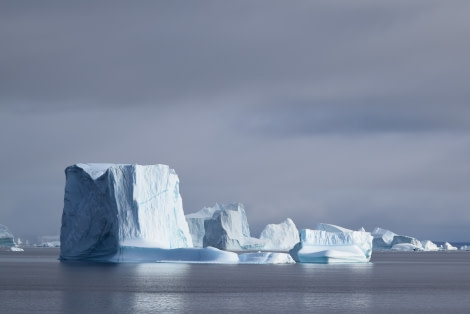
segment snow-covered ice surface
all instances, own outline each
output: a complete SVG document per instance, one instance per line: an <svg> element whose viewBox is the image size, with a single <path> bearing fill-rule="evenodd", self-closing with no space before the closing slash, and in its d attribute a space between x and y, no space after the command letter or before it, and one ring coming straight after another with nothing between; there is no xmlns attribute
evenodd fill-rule
<svg viewBox="0 0 470 314"><path fill-rule="evenodd" d="M300 242L289 252L296 262L309 263L346 263L369 262L372 252L372 237L370 233L363 230L359 231L355 231L343 228L338 226L325 224L319 224L318 226L321 230L302 229L300 232Z"/></svg>
<svg viewBox="0 0 470 314"><path fill-rule="evenodd" d="M279 224L268 224L263 230L260 235L260 240L265 243L263 249L266 250L287 251L293 248L300 240L299 236L299 232L294 223L289 217L286 220Z"/></svg>
<svg viewBox="0 0 470 314"><path fill-rule="evenodd" d="M66 181L61 232L60 238L61 248L60 259L65 260L90 260L107 261L118 253L122 244L130 241L134 247L139 245L170 249L192 247L192 239L184 216L181 197L179 191L179 180L174 170L165 165L152 165L148 166L134 165L92 164L76 164L65 169Z"/></svg>
<svg viewBox="0 0 470 314"><path fill-rule="evenodd" d="M239 203L231 203L233 204L221 205L216 204L212 218L204 220L204 229L205 233L203 239L203 247L211 246L224 250L240 251L245 250L256 250L264 248L264 242L256 238L251 237L247 219L243 204Z"/></svg>

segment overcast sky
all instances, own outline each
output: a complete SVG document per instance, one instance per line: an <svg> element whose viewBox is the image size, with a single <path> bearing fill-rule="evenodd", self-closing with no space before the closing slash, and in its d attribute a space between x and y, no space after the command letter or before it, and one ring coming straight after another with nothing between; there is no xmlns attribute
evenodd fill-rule
<svg viewBox="0 0 470 314"><path fill-rule="evenodd" d="M242 202L245 206L252 232L256 236L267 223L278 223L290 216L299 228L312 228L320 221L352 229L381 227L425 240L470 241L470 1L375 1L128 1L124 2L0 1L0 221L16 235L59 235L65 183L64 168L77 162L168 164L177 171L186 214L217 203Z"/></svg>

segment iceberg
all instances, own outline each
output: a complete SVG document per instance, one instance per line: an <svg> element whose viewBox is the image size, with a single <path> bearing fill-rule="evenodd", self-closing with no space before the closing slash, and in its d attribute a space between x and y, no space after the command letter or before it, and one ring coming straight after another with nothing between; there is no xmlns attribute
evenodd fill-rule
<svg viewBox="0 0 470 314"><path fill-rule="evenodd" d="M425 250L420 246L417 246L410 243L398 243L394 245L391 248L392 251L421 251Z"/></svg>
<svg viewBox="0 0 470 314"><path fill-rule="evenodd" d="M300 242L295 245L289 252L296 262L309 263L344 263L369 262L372 252L372 242L373 238L370 233L363 230L355 231L329 224L319 224L315 230L303 229L300 232Z"/></svg>
<svg viewBox="0 0 470 314"><path fill-rule="evenodd" d="M421 240L422 247L424 251L438 251L439 249L439 248L436 244L429 240L423 240L422 242Z"/></svg>
<svg viewBox="0 0 470 314"><path fill-rule="evenodd" d="M273 252L263 252L259 251L255 253L243 253L239 255L239 263L242 264L294 264L295 262L293 258L289 254L285 253Z"/></svg>
<svg viewBox="0 0 470 314"><path fill-rule="evenodd" d="M184 216L181 197L179 191L179 179L174 170L165 165L153 165L147 166L123 164L78 164L65 168L66 180L60 240L60 260L84 260L109 261L115 258L123 247L150 247L167 249L192 247L192 239Z"/></svg>
<svg viewBox="0 0 470 314"><path fill-rule="evenodd" d="M215 211L221 210L220 206L217 204L213 207L205 207L199 211L195 213L187 214L185 217L188 224L189 229L192 239L194 247L203 247L203 240L205 233L205 229L204 225L205 221L211 219Z"/></svg>
<svg viewBox="0 0 470 314"><path fill-rule="evenodd" d="M260 235L260 240L265 243L263 249L268 250L287 251L293 248L300 240L299 236L299 232L294 223L289 217L286 220L279 224L268 224L263 230Z"/></svg>
<svg viewBox="0 0 470 314"><path fill-rule="evenodd" d="M398 235L391 231L377 227L373 230L372 234L374 238L373 243L373 250L384 250L407 251L435 251L439 249L432 241L428 240L421 241L413 237L408 236Z"/></svg>
<svg viewBox="0 0 470 314"><path fill-rule="evenodd" d="M241 263L291 263L289 259L276 253L259 256L251 255L239 257L236 253L224 251L213 247L195 248L183 210L181 197L179 191L179 180L174 170L165 165L93 164L76 164L65 169L66 179L60 241L60 257L61 261L74 260L83 260L118 263L135 262L212 263L232 264ZM244 210L242 205L237 204L216 208L217 213L210 218L219 223L219 227L225 228L222 233L235 242L248 245L251 240ZM209 224L206 230L212 231L218 226ZM13 239L2 228L2 234L6 234L4 238Z"/></svg>
<svg viewBox="0 0 470 314"><path fill-rule="evenodd" d="M377 227L372 231L373 241L373 249L376 250L382 250L389 249L392 247L392 243L393 239L396 234L391 231Z"/></svg>
<svg viewBox="0 0 470 314"><path fill-rule="evenodd" d="M244 250L255 250L262 249L264 244L261 240L251 237L247 219L243 204L239 203L232 203L225 205L218 205L217 203L213 209L213 215L208 219L204 219L204 228L203 247L211 246L223 250L239 251Z"/></svg>
<svg viewBox="0 0 470 314"><path fill-rule="evenodd" d="M453 245L448 242L445 242L443 246L443 249L447 251L451 251L458 250L458 248L453 246Z"/></svg>
<svg viewBox="0 0 470 314"><path fill-rule="evenodd" d="M6 226L0 224L0 247L6 248L15 247L16 247L16 242L15 244L13 235Z"/></svg>
<svg viewBox="0 0 470 314"><path fill-rule="evenodd" d="M4 249L7 248L11 251L20 252L20 251L24 251L22 248L18 247L14 240L14 236L13 235L6 226L0 224L0 249Z"/></svg>
<svg viewBox="0 0 470 314"><path fill-rule="evenodd" d="M413 237L408 236L396 235L395 235L391 244L392 248L396 245L399 244L410 244L413 246L414 246L419 249L423 249L421 241Z"/></svg>

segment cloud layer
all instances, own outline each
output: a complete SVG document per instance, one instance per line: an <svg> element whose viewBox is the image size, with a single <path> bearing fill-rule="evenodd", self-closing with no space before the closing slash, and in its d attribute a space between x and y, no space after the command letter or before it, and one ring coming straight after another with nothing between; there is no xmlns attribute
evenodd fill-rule
<svg viewBox="0 0 470 314"><path fill-rule="evenodd" d="M0 4L0 142L2 146L0 189L0 221L17 234L58 234L63 203L64 168L76 162L165 163L176 169L180 177L185 211L192 212L215 203L244 202L255 235L265 225L291 217L299 227L312 227L319 221L353 228L381 226L399 233L437 240L470 240L470 217L468 213L470 179L470 93L466 83L470 80L469 3L465 1L446 3L436 1L379 3L365 0L352 2L302 1L290 4L280 1L243 1L235 3L204 1L196 3L143 1L136 4L114 2L113 6L87 1L73 4L49 1L40 4L8 1Z"/></svg>

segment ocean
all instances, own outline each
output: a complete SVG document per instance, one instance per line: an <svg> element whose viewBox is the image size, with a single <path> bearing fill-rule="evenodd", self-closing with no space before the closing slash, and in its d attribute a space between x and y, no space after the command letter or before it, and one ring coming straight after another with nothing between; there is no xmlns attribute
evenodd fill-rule
<svg viewBox="0 0 470 314"><path fill-rule="evenodd" d="M470 252L374 252L370 263L362 264L226 265L145 263L141 264L107 264L80 262L58 262L59 248L31 248L21 252L0 252L0 313L290 313L294 312L311 313L470 313Z"/></svg>

